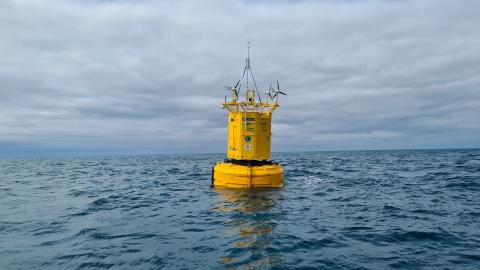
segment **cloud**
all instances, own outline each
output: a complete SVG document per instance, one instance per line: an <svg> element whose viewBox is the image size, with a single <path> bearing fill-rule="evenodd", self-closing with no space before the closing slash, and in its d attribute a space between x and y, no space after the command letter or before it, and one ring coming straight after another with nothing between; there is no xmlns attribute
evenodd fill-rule
<svg viewBox="0 0 480 270"><path fill-rule="evenodd" d="M222 152L226 143L226 113L219 108L225 94L223 85L237 80L242 73L247 41L252 41L252 66L259 87L264 88L277 78L288 93L274 117L273 130L273 150L385 149L404 148L480 147L480 90L480 33L480 2L471 0L451 1L422 0L418 1L149 1L7 1L0 3L0 151L9 154L19 151L70 151L135 153L192 152Z"/></svg>

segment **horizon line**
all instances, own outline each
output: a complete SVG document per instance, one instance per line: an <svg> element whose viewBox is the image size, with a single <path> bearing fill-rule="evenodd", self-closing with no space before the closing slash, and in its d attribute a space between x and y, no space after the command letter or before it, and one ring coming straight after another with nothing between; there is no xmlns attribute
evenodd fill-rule
<svg viewBox="0 0 480 270"><path fill-rule="evenodd" d="M154 153L81 153L82 152L74 153L53 153L42 153L20 154L4 154L0 153L0 159L46 158L83 157L101 157L124 156L148 156L189 155L204 155L227 154L224 152L176 152ZM440 150L479 150L480 147L446 147L444 148L411 148L371 149L348 149L326 150L297 150L277 151L273 151L270 153L306 153L329 152L347 152L378 151L417 151Z"/></svg>

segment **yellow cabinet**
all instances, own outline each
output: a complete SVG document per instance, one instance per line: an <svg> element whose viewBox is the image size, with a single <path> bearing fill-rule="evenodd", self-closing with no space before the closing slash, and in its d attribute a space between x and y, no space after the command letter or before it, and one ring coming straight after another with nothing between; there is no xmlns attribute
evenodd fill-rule
<svg viewBox="0 0 480 270"><path fill-rule="evenodd" d="M266 112L229 112L228 123L228 158L240 160L268 160L270 156L271 118L272 113Z"/></svg>

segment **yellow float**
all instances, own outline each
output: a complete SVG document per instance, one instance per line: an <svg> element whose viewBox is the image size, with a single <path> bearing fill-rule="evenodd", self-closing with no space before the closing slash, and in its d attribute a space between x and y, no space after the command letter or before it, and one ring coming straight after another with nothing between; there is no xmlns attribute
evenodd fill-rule
<svg viewBox="0 0 480 270"><path fill-rule="evenodd" d="M280 90L278 80L276 84L276 91L272 87L272 83L265 95L265 102L263 102L259 92L252 72L250 66L250 57L248 52L245 66L242 78L233 87L225 86L227 90L231 91L231 100L228 102L226 97L222 107L228 111L228 147L227 156L229 157L222 162L218 162L212 170L212 187L240 188L273 187L278 188L283 186L283 179L284 171L280 164L270 160L271 122L273 112L279 107L278 100L280 94L287 95ZM244 100L239 98L242 83L246 83Z"/></svg>

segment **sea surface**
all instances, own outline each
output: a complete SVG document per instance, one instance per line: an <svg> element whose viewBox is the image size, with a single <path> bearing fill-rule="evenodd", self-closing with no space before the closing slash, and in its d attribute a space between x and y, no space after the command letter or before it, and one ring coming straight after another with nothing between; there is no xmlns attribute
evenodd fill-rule
<svg viewBox="0 0 480 270"><path fill-rule="evenodd" d="M119 156L0 159L0 269L306 269L480 269L480 149L465 150L414 150L275 153L272 157L284 165L286 186L282 189L236 190L214 189L210 187L211 165L225 157L221 154Z"/></svg>

